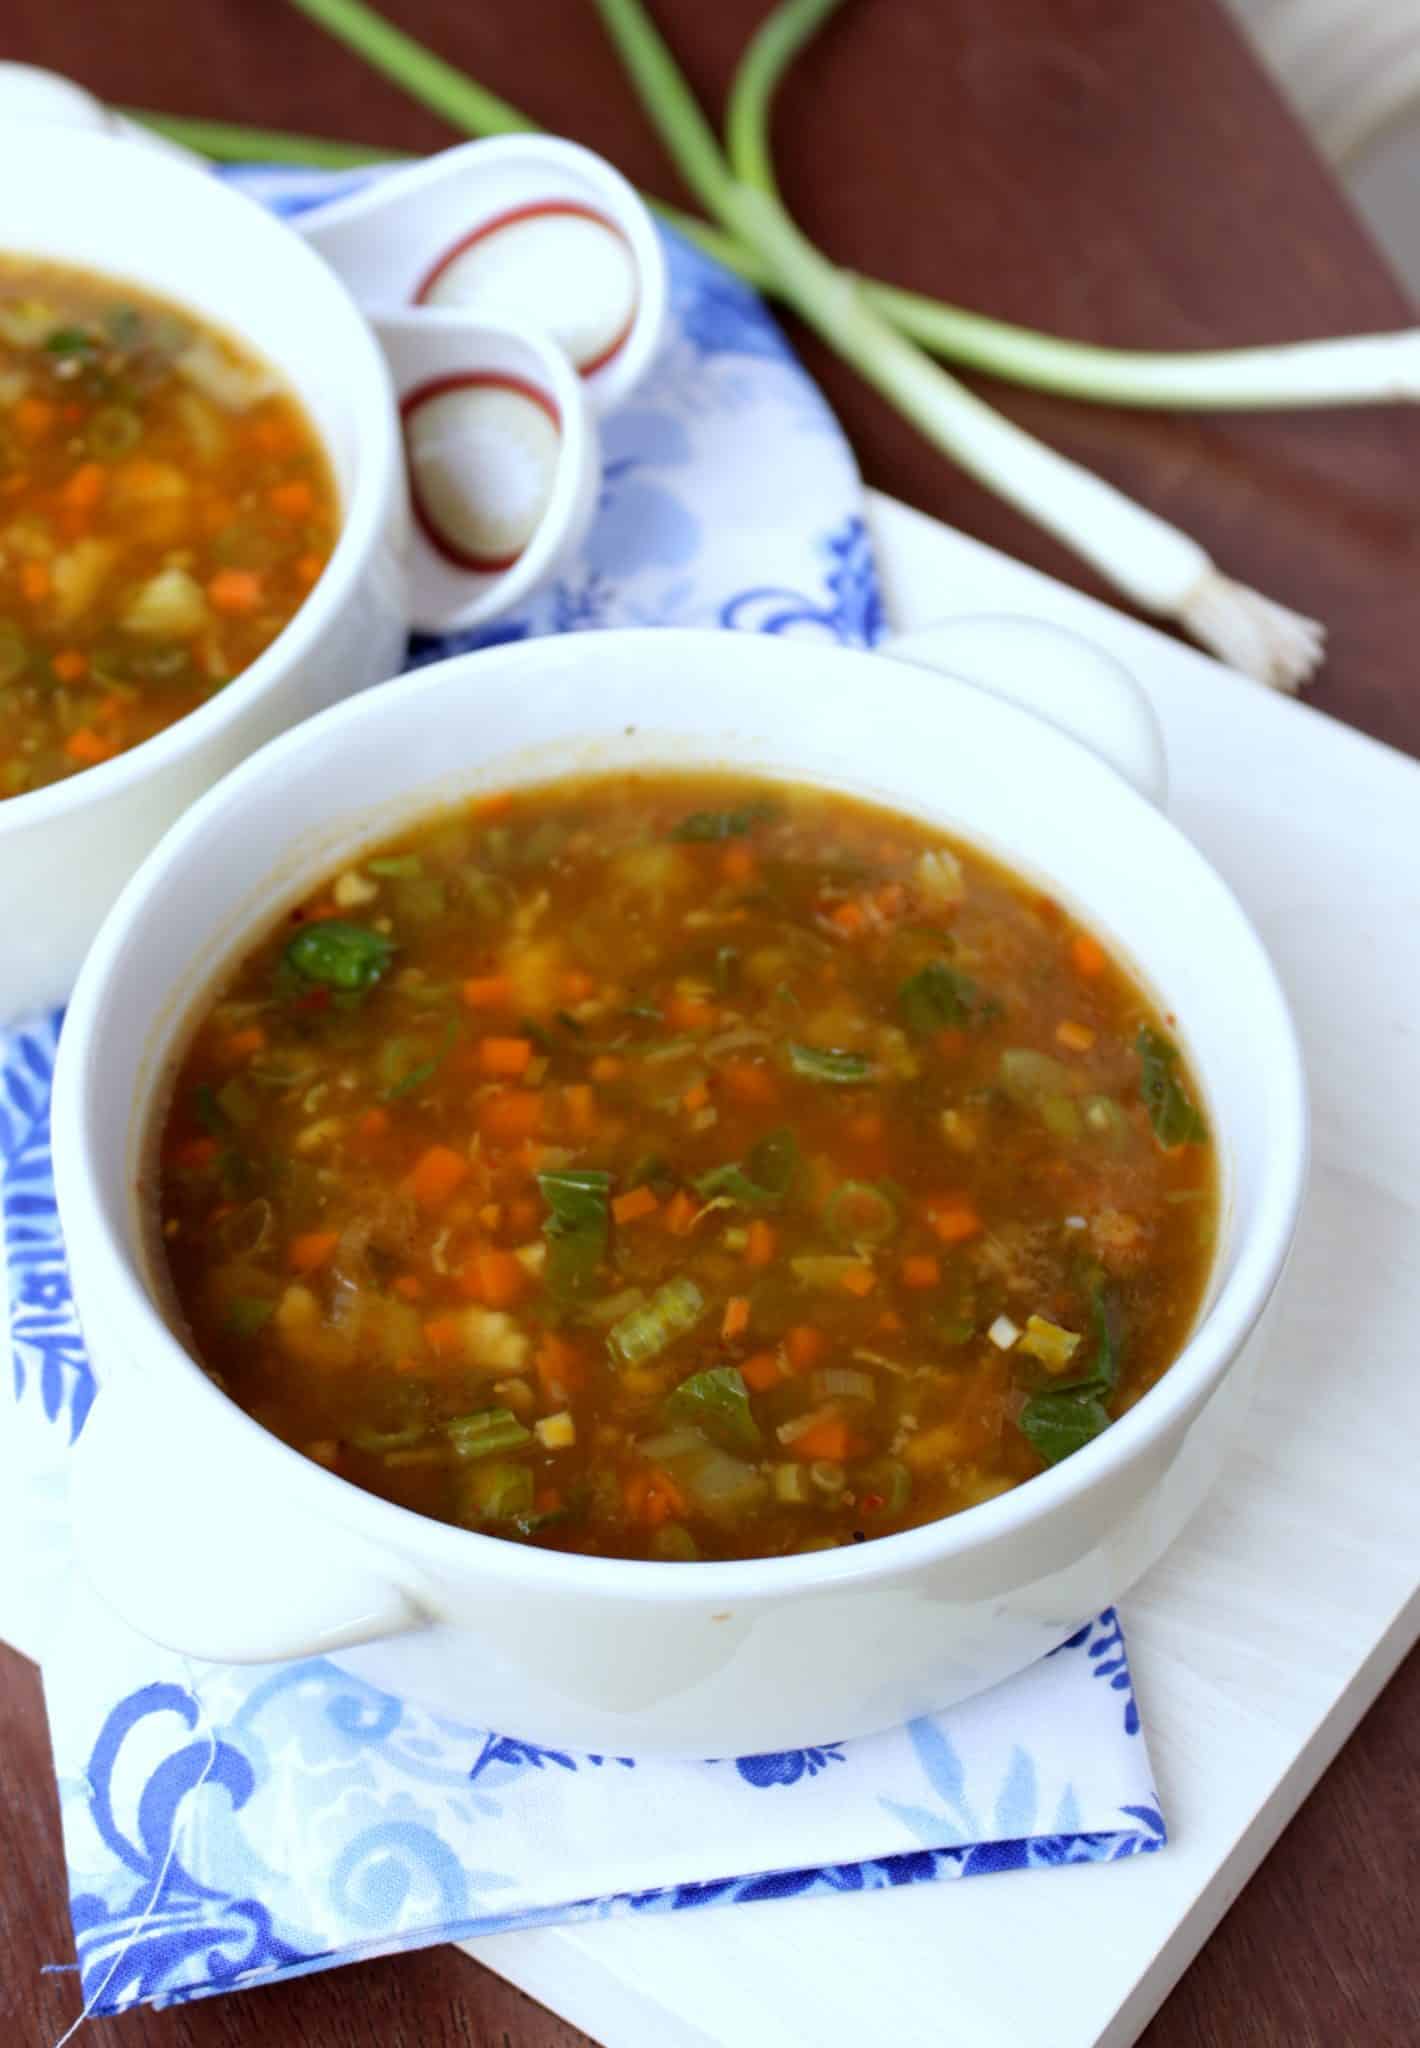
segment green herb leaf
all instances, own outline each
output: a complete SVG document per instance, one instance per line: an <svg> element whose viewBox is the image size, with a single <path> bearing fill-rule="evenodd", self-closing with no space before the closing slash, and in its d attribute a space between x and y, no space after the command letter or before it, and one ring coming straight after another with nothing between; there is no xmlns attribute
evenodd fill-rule
<svg viewBox="0 0 1420 2048"><path fill-rule="evenodd" d="M73 325L55 329L46 337L43 345L46 351L57 356L63 356L91 352L97 347L96 337L86 329Z"/></svg>
<svg viewBox="0 0 1420 2048"><path fill-rule="evenodd" d="M685 1379L670 1393L663 1405L662 1415L667 1425L692 1425L723 1449L752 1455L761 1446L761 1433L751 1411L748 1389L739 1370L732 1367L716 1367L699 1372Z"/></svg>
<svg viewBox="0 0 1420 2048"><path fill-rule="evenodd" d="M795 1075L822 1083L836 1085L852 1085L869 1080L872 1071L871 1064L864 1055L836 1048L818 1048L790 1041L787 1050L790 1069Z"/></svg>
<svg viewBox="0 0 1420 2048"><path fill-rule="evenodd" d="M1102 1402L1085 1388L1078 1391L1051 1390L1037 1394L1028 1401L1019 1418L1019 1428L1047 1464L1054 1465L1084 1446L1109 1426L1110 1417Z"/></svg>
<svg viewBox="0 0 1420 2048"><path fill-rule="evenodd" d="M427 1057L407 1066L403 1064L404 1055L414 1042L406 1039L389 1041L381 1051L380 1064L382 1071L391 1071L395 1076L381 1093L381 1100L387 1103L402 1099L419 1089L435 1076L458 1038L459 1030L456 1020L450 1017L447 1021L439 1047Z"/></svg>
<svg viewBox="0 0 1420 2048"><path fill-rule="evenodd" d="M977 1005L977 987L972 979L941 960L933 960L903 983L898 992L899 1005L908 1028L919 1035L928 1036L945 1029L960 1029L968 1024Z"/></svg>
<svg viewBox="0 0 1420 2048"><path fill-rule="evenodd" d="M338 992L362 995L377 983L388 969L396 950L388 939L374 930L335 918L309 924L295 934L284 949L282 961L303 983L321 985Z"/></svg>
<svg viewBox="0 0 1420 2048"><path fill-rule="evenodd" d="M611 1176L602 1170L565 1169L538 1174L539 1188L551 1212L542 1228L549 1248L544 1279L553 1298L564 1302L586 1293L592 1287L607 1251Z"/></svg>
<svg viewBox="0 0 1420 2048"><path fill-rule="evenodd" d="M1179 1058L1178 1050L1170 1041L1147 1025L1138 1032L1135 1046L1142 1065L1141 1094L1160 1145L1169 1150L1186 1143L1206 1143L1208 1136L1206 1124L1187 1094L1175 1071Z"/></svg>
<svg viewBox="0 0 1420 2048"><path fill-rule="evenodd" d="M698 843L714 842L747 835L758 824L766 821L775 815L775 806L766 802L756 802L740 808L720 811L703 811L690 814L673 828L669 836L674 841Z"/></svg>
<svg viewBox="0 0 1420 2048"><path fill-rule="evenodd" d="M798 1146L792 1130L783 1126L756 1142L743 1163L733 1162L707 1171L691 1182L697 1194L708 1199L724 1197L748 1207L778 1207L788 1196L798 1169Z"/></svg>

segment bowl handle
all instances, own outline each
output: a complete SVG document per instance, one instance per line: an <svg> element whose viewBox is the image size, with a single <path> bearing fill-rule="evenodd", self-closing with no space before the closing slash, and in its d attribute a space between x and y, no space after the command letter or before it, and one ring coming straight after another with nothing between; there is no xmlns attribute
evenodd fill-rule
<svg viewBox="0 0 1420 2048"><path fill-rule="evenodd" d="M109 1383L100 1393L82 1429L71 1467L71 1503L76 1555L98 1593L131 1627L167 1647L213 1662L260 1663L320 1655L418 1627L427 1619L413 1599L391 1582L357 1539L343 1532L337 1540L275 1491L257 1492L241 1462L219 1469L192 1457L173 1426L131 1382Z"/></svg>
<svg viewBox="0 0 1420 2048"><path fill-rule="evenodd" d="M1122 665L1098 646L1068 630L1035 618L978 614L893 637L878 648L879 654L963 679L1017 705L1078 740L1120 773L1144 797L1162 809L1167 795L1166 755L1156 713L1141 687Z"/></svg>

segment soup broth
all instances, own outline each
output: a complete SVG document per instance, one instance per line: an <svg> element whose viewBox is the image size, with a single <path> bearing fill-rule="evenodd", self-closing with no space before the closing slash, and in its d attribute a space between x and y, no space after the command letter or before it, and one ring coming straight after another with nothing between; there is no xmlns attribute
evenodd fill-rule
<svg viewBox="0 0 1420 2048"><path fill-rule="evenodd" d="M428 820L333 876L250 952L203 1015L178 1070L161 1140L156 1206L171 1280L201 1361L235 1402L305 1455L405 1508L491 1534L567 1551L664 1560L758 1557L857 1543L961 1511L1018 1485L1087 1443L1150 1389L1184 1344L1204 1290L1218 1214L1217 1179L1198 1092L1164 1019L1118 961L1056 901L931 825L830 792L731 777L646 774L584 779L484 800Z"/></svg>

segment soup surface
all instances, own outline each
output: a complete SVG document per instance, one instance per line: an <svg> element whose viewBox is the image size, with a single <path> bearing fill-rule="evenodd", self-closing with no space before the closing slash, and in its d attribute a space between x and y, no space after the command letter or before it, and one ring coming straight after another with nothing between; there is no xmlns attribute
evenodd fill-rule
<svg viewBox="0 0 1420 2048"><path fill-rule="evenodd" d="M250 953L202 1019L179 1070L161 1142L158 1212L171 1278L201 1359L234 1400L289 1443L363 1487L440 1519L557 1549L653 1559L752 1557L853 1543L956 1512L1012 1488L1089 1441L1160 1376L1183 1343L1201 1299L1217 1215L1216 1173L1192 1083L1161 1018L1101 945L1052 901L931 827L831 793L732 778L592 778L484 801L425 822L336 877Z"/></svg>
<svg viewBox="0 0 1420 2048"><path fill-rule="evenodd" d="M0 798L24 793L111 758L194 710L251 662L285 626L320 573L337 537L338 503L322 447L297 401L267 366L186 312L108 279L14 258L0 258Z"/></svg>

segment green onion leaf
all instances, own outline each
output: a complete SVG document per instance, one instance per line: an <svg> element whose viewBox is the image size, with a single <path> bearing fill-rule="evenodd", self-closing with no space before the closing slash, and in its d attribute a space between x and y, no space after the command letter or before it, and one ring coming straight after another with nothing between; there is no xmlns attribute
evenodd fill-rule
<svg viewBox="0 0 1420 2048"><path fill-rule="evenodd" d="M679 1275L658 1288L648 1302L632 1310L613 1325L608 1335L608 1343L614 1359L624 1365L636 1365L656 1356L693 1327L703 1313L706 1301L695 1281Z"/></svg>
<svg viewBox="0 0 1420 2048"><path fill-rule="evenodd" d="M531 1441L531 1434L508 1408L492 1408L452 1419L445 1426L445 1432L459 1457L471 1460L519 1447Z"/></svg>
<svg viewBox="0 0 1420 2048"><path fill-rule="evenodd" d="M778 1207L788 1196L797 1172L799 1154L794 1134L787 1126L771 1132L757 1142L742 1163L728 1163L698 1176L692 1183L696 1193L707 1199L726 1198L747 1207Z"/></svg>
<svg viewBox="0 0 1420 2048"><path fill-rule="evenodd" d="M608 1248L611 1175L604 1171L588 1169L563 1169L538 1173L538 1184L551 1212L542 1227L548 1248L545 1279L549 1293L557 1300L566 1302L591 1290Z"/></svg>
<svg viewBox="0 0 1420 2048"><path fill-rule="evenodd" d="M818 1048L791 1041L786 1048L791 1071L800 1077L831 1085L854 1085L868 1080L872 1073L871 1064L864 1055L836 1048Z"/></svg>
<svg viewBox="0 0 1420 2048"><path fill-rule="evenodd" d="M724 1450L752 1455L760 1446L762 1436L752 1414L747 1387L739 1370L733 1367L714 1367L689 1376L674 1389L663 1404L662 1415L667 1425L693 1425Z"/></svg>
<svg viewBox="0 0 1420 2048"><path fill-rule="evenodd" d="M1108 1427L1111 1418L1100 1400L1085 1388L1074 1392L1053 1390L1037 1394L1028 1401L1019 1418L1019 1427L1046 1464L1054 1465L1084 1446Z"/></svg>
<svg viewBox="0 0 1420 2048"><path fill-rule="evenodd" d="M374 930L335 918L311 923L295 934L283 951L282 961L302 983L320 985L339 992L362 995L375 985L387 971L396 950L388 939Z"/></svg>
<svg viewBox="0 0 1420 2048"><path fill-rule="evenodd" d="M694 843L709 843L747 835L758 824L775 816L775 806L766 802L756 802L737 809L718 811L703 811L690 814L671 830L669 837L674 841Z"/></svg>
<svg viewBox="0 0 1420 2048"><path fill-rule="evenodd" d="M898 992L899 1006L908 1027L917 1034L927 1036L946 1029L961 1029L969 1023L977 1003L977 989L973 980L941 960L933 960L902 984Z"/></svg>
<svg viewBox="0 0 1420 2048"><path fill-rule="evenodd" d="M1208 1135L1204 1120L1188 1096L1175 1071L1180 1056L1172 1043L1150 1027L1144 1025L1138 1033L1135 1046L1142 1065L1141 1094L1160 1145L1169 1150L1186 1143L1206 1143Z"/></svg>

